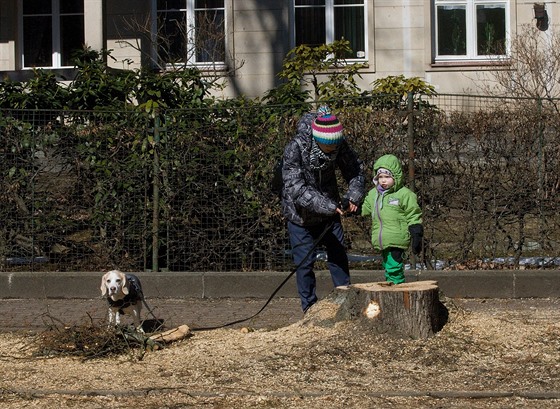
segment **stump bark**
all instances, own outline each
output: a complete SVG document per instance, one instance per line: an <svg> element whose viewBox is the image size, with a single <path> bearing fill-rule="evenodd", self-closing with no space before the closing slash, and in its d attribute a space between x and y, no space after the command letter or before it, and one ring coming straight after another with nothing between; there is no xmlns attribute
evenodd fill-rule
<svg viewBox="0 0 560 409"><path fill-rule="evenodd" d="M447 321L447 310L439 299L439 288L436 281L419 281L393 285L383 282L356 284L344 287L338 287L326 298L337 306L334 321L358 320L360 324L377 333L404 338L427 338L433 335L443 327Z"/></svg>

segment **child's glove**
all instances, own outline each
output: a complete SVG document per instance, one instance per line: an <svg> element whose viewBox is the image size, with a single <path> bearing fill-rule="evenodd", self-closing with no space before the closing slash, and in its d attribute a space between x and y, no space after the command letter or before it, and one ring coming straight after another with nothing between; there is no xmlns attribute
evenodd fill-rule
<svg viewBox="0 0 560 409"><path fill-rule="evenodd" d="M411 247L413 254L417 255L421 253L422 249L423 227L421 224L415 224L410 226L409 225L409 230L411 237Z"/></svg>

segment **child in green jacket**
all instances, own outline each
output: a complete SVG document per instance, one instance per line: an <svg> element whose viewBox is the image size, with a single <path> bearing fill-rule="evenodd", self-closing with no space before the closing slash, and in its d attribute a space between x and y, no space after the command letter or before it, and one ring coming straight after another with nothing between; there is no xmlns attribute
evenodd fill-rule
<svg viewBox="0 0 560 409"><path fill-rule="evenodd" d="M412 242L412 253L417 254L421 253L423 230L421 213L416 194L404 185L402 168L400 162L396 156L388 154L380 157L374 164L374 180L375 187L368 194L362 206L361 216L372 216L372 244L375 249L381 251L383 267L385 271L385 277L387 281L396 284L405 282L404 271L403 254Z"/></svg>

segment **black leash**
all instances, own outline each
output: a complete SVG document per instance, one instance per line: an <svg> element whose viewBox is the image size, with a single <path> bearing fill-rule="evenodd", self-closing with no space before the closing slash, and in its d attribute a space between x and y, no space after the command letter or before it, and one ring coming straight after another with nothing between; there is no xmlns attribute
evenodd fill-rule
<svg viewBox="0 0 560 409"><path fill-rule="evenodd" d="M153 317L156 322L160 321L155 315L152 308L148 305L143 296L142 298L142 302L148 311L151 316Z"/></svg>
<svg viewBox="0 0 560 409"><path fill-rule="evenodd" d="M306 255L298 265L294 267L286 278L282 282L274 291L262 307L254 314L249 317L242 319L236 320L228 323L215 326L207 327L191 328L192 331L204 331L218 329L226 327L247 321L255 317L262 312L278 292L288 281L302 264L312 255L319 244L325 235L333 226L334 222L330 222L325 228L320 235L314 242L312 247Z"/></svg>

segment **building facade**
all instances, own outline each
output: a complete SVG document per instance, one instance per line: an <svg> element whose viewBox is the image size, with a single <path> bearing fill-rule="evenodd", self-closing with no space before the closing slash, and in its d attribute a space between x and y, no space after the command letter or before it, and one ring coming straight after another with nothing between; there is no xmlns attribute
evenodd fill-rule
<svg viewBox="0 0 560 409"><path fill-rule="evenodd" d="M352 50L345 59L367 64L361 72L360 86L368 90L374 80L391 75L422 78L442 93L464 93L476 88L481 73L496 69L496 62L507 58L511 38L525 26L540 31L544 37L551 30L560 5L553 1L538 3L521 0L0 0L0 76L20 80L30 77L35 67L53 70L63 78L70 78L72 74L70 59L73 50L86 45L95 49L110 49L112 58L107 63L114 68L135 69L142 66L163 69L195 66L209 73L223 76L226 80L223 96L261 96L279 83L278 74L287 51L300 44L321 44L344 38L349 40Z"/></svg>

